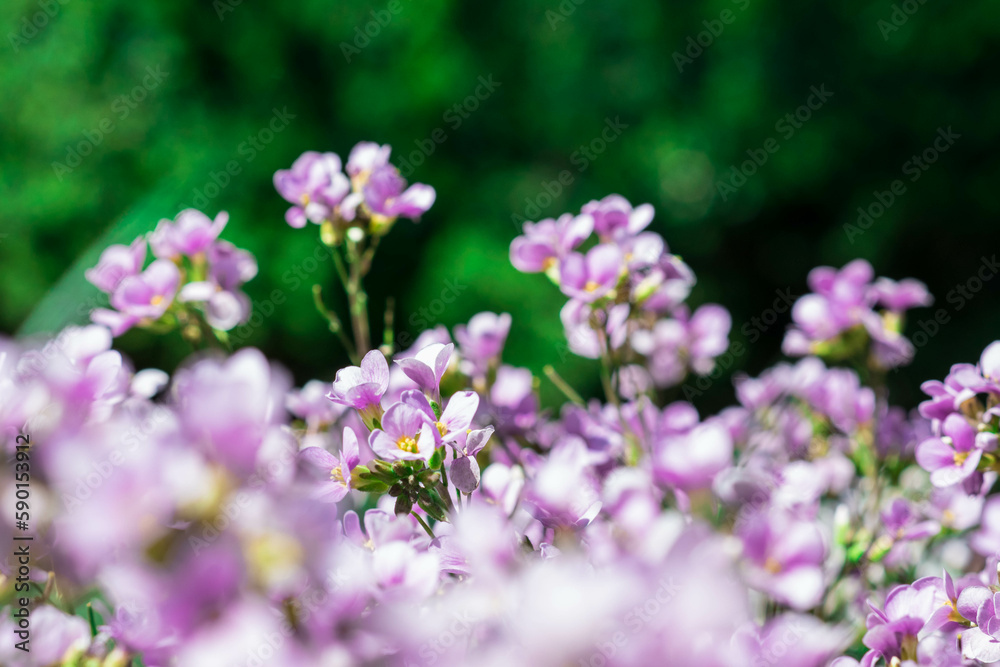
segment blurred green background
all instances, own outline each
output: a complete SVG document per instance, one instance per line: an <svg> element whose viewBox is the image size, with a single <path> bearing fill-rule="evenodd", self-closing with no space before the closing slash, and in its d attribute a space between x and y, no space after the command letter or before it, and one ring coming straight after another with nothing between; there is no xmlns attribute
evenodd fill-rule
<svg viewBox="0 0 1000 667"><path fill-rule="evenodd" d="M506 360L536 371L551 362L586 393L597 394L594 362L560 356L562 295L543 278L515 273L508 261L508 244L518 232L511 214L532 218L558 215L614 191L658 209L654 227L700 276L691 302L719 301L734 313L734 340L747 344L733 366L755 374L777 359L787 314L750 341L742 326L771 306L779 289L802 294L810 267L866 257L881 275L925 280L951 319L922 345L915 364L892 377L900 402L915 404L921 379L942 377L952 362L975 360L985 344L1000 337L999 279L969 299L946 299L997 251L998 90L994 57L1000 44L1000 8L988 0L802 3L750 0L678 2L587 0L481 3L345 0L263 4L230 0L139 3L116 0L6 0L0 7L0 190L0 331L29 333L84 319L97 294L82 285L82 271L109 241L127 241L186 204L232 214L224 237L256 253L262 270L247 290L261 304L278 289L284 298L246 340L291 368L298 381L330 377L346 359L312 307L309 284L333 285L332 266L311 261L318 229L292 230L282 220L286 205L271 186L272 174L309 149L346 154L359 139L390 143L397 165L440 127L446 137L408 176L436 187L439 200L418 226L401 220L380 249L369 283L375 320L389 294L398 297L397 328L412 338L428 325L461 323L480 310L508 311L515 317ZM180 339L131 332L118 343L140 366L175 367L187 350ZM773 138L779 147L744 185L722 197L717 185ZM860 236L844 230L898 178L906 191ZM926 171L905 171L904 163L932 146L940 127L961 135ZM807 101L814 86L834 93L797 128L779 122ZM601 136L608 119L626 127L591 160L578 151ZM713 383L698 404L712 410L731 399L727 380ZM277 133L265 132L277 112L291 116ZM233 160L241 171L221 188L222 174ZM551 184L565 170L573 180L560 190ZM457 292L452 304L437 302L448 289ZM496 83L473 99L482 78ZM913 328L934 312L916 311ZM542 382L547 402L557 399L549 384ZM45 300L62 278L67 286Z"/></svg>

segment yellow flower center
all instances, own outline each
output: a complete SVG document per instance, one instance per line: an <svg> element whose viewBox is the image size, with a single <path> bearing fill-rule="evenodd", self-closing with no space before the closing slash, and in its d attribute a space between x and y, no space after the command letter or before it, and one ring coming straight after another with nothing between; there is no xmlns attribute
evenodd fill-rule
<svg viewBox="0 0 1000 667"><path fill-rule="evenodd" d="M956 465L960 466L964 464L969 455L969 452L956 452L953 459L955 464Z"/></svg>
<svg viewBox="0 0 1000 667"><path fill-rule="evenodd" d="M409 436L402 436L397 442L397 447L402 451L414 454L418 453L418 448L416 439Z"/></svg>
<svg viewBox="0 0 1000 667"><path fill-rule="evenodd" d="M339 465L331 470L330 476L332 480L336 481L342 484L345 483L343 472Z"/></svg>
<svg viewBox="0 0 1000 667"><path fill-rule="evenodd" d="M782 566L780 562L773 557L768 557L765 563L764 567L769 573L773 574L777 574L782 571Z"/></svg>
<svg viewBox="0 0 1000 667"><path fill-rule="evenodd" d="M309 194L305 193L301 195L302 206L306 206L311 202Z"/></svg>
<svg viewBox="0 0 1000 667"><path fill-rule="evenodd" d="M447 425L442 422L436 422L436 426L439 432L442 437L448 434L448 430Z"/></svg>
<svg viewBox="0 0 1000 667"><path fill-rule="evenodd" d="M156 306L163 302L164 298L162 295L154 295L150 300L150 305Z"/></svg>
<svg viewBox="0 0 1000 667"><path fill-rule="evenodd" d="M586 282L585 287L585 291L590 292L594 292L601 286L596 282L591 280Z"/></svg>
<svg viewBox="0 0 1000 667"><path fill-rule="evenodd" d="M554 267L557 263L556 257L547 257L543 262L543 270L547 272Z"/></svg>
<svg viewBox="0 0 1000 667"><path fill-rule="evenodd" d="M902 329L903 322L899 314L891 311L888 311L883 314L883 320L885 328L889 331L895 333L899 333Z"/></svg>

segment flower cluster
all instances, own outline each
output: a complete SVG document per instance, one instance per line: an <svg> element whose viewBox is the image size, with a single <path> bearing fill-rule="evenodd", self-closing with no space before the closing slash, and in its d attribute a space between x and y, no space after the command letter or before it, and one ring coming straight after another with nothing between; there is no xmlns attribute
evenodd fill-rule
<svg viewBox="0 0 1000 667"><path fill-rule="evenodd" d="M902 319L905 311L915 307L931 305L932 298L923 284L913 278L897 282L885 277L874 280L874 270L867 261L858 259L851 262L838 271L831 267L818 267L809 272L808 283L813 292L799 299L793 307L792 315L795 326L788 331L783 344L783 351L790 356L816 355L841 361L868 352L879 368L891 368L909 363L914 353L913 345L902 334Z"/></svg>
<svg viewBox="0 0 1000 667"><path fill-rule="evenodd" d="M727 350L731 318L727 310L715 304L703 305L692 313L685 302L695 282L695 275L678 256L670 253L662 236L647 229L654 217L653 207L647 203L635 208L619 194L586 204L579 215L565 214L559 218L524 223L523 234L511 243L510 260L518 270L528 273L544 272L570 300L560 312L570 351L587 358L614 358L623 366L635 360L646 360L648 364L632 366L631 386L672 386L682 382L689 369L703 376L713 371L715 358ZM597 241L585 253L576 251L595 235Z"/></svg>
<svg viewBox="0 0 1000 667"><path fill-rule="evenodd" d="M785 348L799 358L735 380L735 405L711 415L684 401L663 401L654 388L679 384L688 372L707 373L727 342L730 316L718 305L686 306L694 275L649 227L653 209L613 196L585 205L579 215L527 224L510 249L518 270L546 274L569 299L561 314L570 350L599 360L604 396L585 399L551 367L545 374L568 398L554 410L541 406L535 374L507 362L512 316L484 311L462 325L425 330L409 349L396 349L388 317L382 345L373 347L362 280L392 219L427 209L421 185L404 190L383 146L360 144L342 174L337 156L308 153L275 181L293 205L288 222L330 225L320 237L334 252L348 304L349 328L314 289L316 305L354 364L294 388L288 374L254 348L195 355L171 375L153 368L137 371L111 346L120 320L157 330L167 323L225 328L218 311L252 273L253 258L216 239L223 224L190 211L162 225L147 239L157 259L144 270L147 240L108 249L87 278L111 294L116 311L95 311L93 326L66 329L50 342L0 341L0 445L10 461L19 435L30 441L33 559L27 572L0 558L0 605L15 589L31 603L32 653L0 644L0 664L16 667L124 667L140 660L148 667L395 665L644 665L728 667L953 667L1000 662L1000 499L995 494L1000 395L1000 341L987 346L978 364L956 364L945 380L922 385L929 399L911 414L889 402L883 373L913 351L902 334L902 312L930 299L917 281L874 281L867 262L811 272L813 291L796 305ZM0 519L0 537L9 544L18 528L9 516ZM11 637L17 621L3 608L0 634ZM14 477L2 476L0 497L14 496Z"/></svg>
<svg viewBox="0 0 1000 667"><path fill-rule="evenodd" d="M280 195L292 204L285 216L287 223L294 228L303 228L309 222L319 225L328 224L332 234L342 234L344 230L352 227L367 228L374 236L387 234L398 217L417 219L433 205L436 195L433 187L423 184L406 185L397 168L389 163L390 146L362 141L351 150L346 166L346 176L340 157L335 153L306 152L297 159L289 170L280 170L274 174L274 184Z"/></svg>
<svg viewBox="0 0 1000 667"><path fill-rule="evenodd" d="M136 326L165 330L179 325L188 338L198 340L206 324L217 332L227 332L250 317L250 300L240 288L256 275L258 268L254 255L218 238L228 222L228 214L221 212L213 220L197 210L189 209L179 213L174 221L162 220L148 236L139 237L129 246L113 245L104 250L97 265L86 272L86 279L109 296L112 309L95 309L92 314L92 321L108 327L116 337ZM156 258L144 269L148 248Z"/></svg>

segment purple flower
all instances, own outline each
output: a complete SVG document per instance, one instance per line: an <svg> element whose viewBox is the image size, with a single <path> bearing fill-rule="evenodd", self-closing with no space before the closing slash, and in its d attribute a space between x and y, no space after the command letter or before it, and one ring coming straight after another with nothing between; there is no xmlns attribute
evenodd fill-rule
<svg viewBox="0 0 1000 667"><path fill-rule="evenodd" d="M307 447L299 452L299 459L308 466L322 473L325 477L325 481L319 483L313 493L313 497L324 502L337 502L343 499L352 487L352 473L354 469L360 462L359 450L357 437L350 427L344 429L341 450L338 457L334 457L331 453L320 447Z"/></svg>
<svg viewBox="0 0 1000 667"><path fill-rule="evenodd" d="M931 494L930 503L926 510L928 515L938 520L941 525L955 531L963 531L971 528L979 524L982 516L984 526L986 522L986 516L984 512L984 498L980 496L967 494L962 487L956 485L943 488L935 488ZM983 553L988 554L1000 551L1000 540L996 540L996 548L991 549L987 548ZM972 534L969 538L970 546L978 551L976 546L977 536Z"/></svg>
<svg viewBox="0 0 1000 667"><path fill-rule="evenodd" d="M386 602L410 599L420 600L429 597L437 587L440 574L440 564L436 555L428 551L417 551L414 546L406 542L395 541L376 549L373 558L372 567L375 583L379 587L381 599Z"/></svg>
<svg viewBox="0 0 1000 667"><path fill-rule="evenodd" d="M538 402L533 389L533 377L529 369L505 366L499 368L489 396L491 406L496 416L495 424L501 433L519 432L532 427L537 420Z"/></svg>
<svg viewBox="0 0 1000 667"><path fill-rule="evenodd" d="M143 273L124 278L111 297L111 305L117 310L95 309L90 316L95 323L104 325L110 328L114 336L118 336L137 324L150 323L160 318L172 304L180 281L180 274L176 265L167 260L155 260Z"/></svg>
<svg viewBox="0 0 1000 667"><path fill-rule="evenodd" d="M459 325L455 327L455 338L459 344L463 360L469 361L477 372L485 372L491 363L499 358L505 344L511 325L511 317L507 312L499 315L491 312L482 312L472 317L467 326Z"/></svg>
<svg viewBox="0 0 1000 667"><path fill-rule="evenodd" d="M532 514L547 527L584 527L594 520L602 507L597 482L592 469L594 458L580 438L569 438L553 448L526 488L525 500Z"/></svg>
<svg viewBox="0 0 1000 667"><path fill-rule="evenodd" d="M615 240L620 241L626 238L635 236L650 224L654 215L654 208L649 204L643 204L633 209L632 205L623 197L613 193L598 201L592 201L582 207L582 214L591 216L593 220L593 227L603 241Z"/></svg>
<svg viewBox="0 0 1000 667"><path fill-rule="evenodd" d="M436 193L433 187L423 184L414 184L408 187L398 170L388 162L390 147L367 142L356 144L349 157L346 171L350 174L354 191L343 200L340 209L341 217L348 221L356 219L358 206L364 205L371 216L373 234L383 234L387 232L397 217L418 218L432 206L436 198Z"/></svg>
<svg viewBox="0 0 1000 667"><path fill-rule="evenodd" d="M369 438L369 443L376 455L386 461L407 460L419 460L428 461L433 454L436 447L433 422L420 410L404 403L396 403L387 410L382 420L382 428L373 430Z"/></svg>
<svg viewBox="0 0 1000 667"><path fill-rule="evenodd" d="M942 528L937 521L929 520L921 521L919 516L908 501L902 498L897 498L890 504L888 509L881 513L883 524L889 534L894 540L909 541L924 539L938 534Z"/></svg>
<svg viewBox="0 0 1000 667"><path fill-rule="evenodd" d="M146 258L147 246L145 239L141 236L129 246L119 245L111 245L102 252L98 265L85 271L86 279L102 291L109 294L114 292L123 279L140 273Z"/></svg>
<svg viewBox="0 0 1000 667"><path fill-rule="evenodd" d="M839 336L850 330L866 332L871 341L873 358L884 368L892 368L910 362L914 352L913 346L901 333L901 316L904 310L917 306L930 304L930 297L922 283L911 279L898 282L883 278L872 285L874 274L870 263L859 259L848 264L839 271L830 267L817 267L810 272L808 282L814 292L798 299L792 310L794 325L787 333L782 346L785 354L801 356L814 353L849 356L857 351L850 346L857 339L848 336L842 341ZM878 313L872 309L878 304L887 310Z"/></svg>
<svg viewBox="0 0 1000 667"><path fill-rule="evenodd" d="M525 482L523 470L517 466L512 467L501 463L492 463L483 471L481 479L481 494L487 501L500 507L504 514L509 515L513 514L518 504Z"/></svg>
<svg viewBox="0 0 1000 667"><path fill-rule="evenodd" d="M796 519L782 511L760 511L745 520L740 527L739 535L742 539L748 568L747 579L752 587L760 589L778 601L800 611L812 608L821 601L824 591L823 563L826 555L826 548L822 536L812 523Z"/></svg>
<svg viewBox="0 0 1000 667"><path fill-rule="evenodd" d="M189 283L183 287L178 297L179 302L201 302L205 304L206 319L212 327L219 330L228 331L249 318L252 306L249 297L240 290L243 284L256 276L258 269L256 260L251 253L237 248L230 243L219 241L212 245L207 254L209 265L209 280Z"/></svg>
<svg viewBox="0 0 1000 667"><path fill-rule="evenodd" d="M416 390L411 390L401 393L401 402L421 411L425 416L435 427L438 435L437 443L453 443L457 440L464 438L477 412L479 404L479 395L471 391L459 392L452 396L438 419L425 395L421 392Z"/></svg>
<svg viewBox="0 0 1000 667"><path fill-rule="evenodd" d="M374 142L360 142L352 148L347 160L346 170L351 179L358 179L362 184L375 169L388 165L391 149L390 145L380 145Z"/></svg>
<svg viewBox="0 0 1000 667"><path fill-rule="evenodd" d="M640 280L636 281L632 289L632 297L644 310L655 313L661 316L666 315L678 308L686 299L696 281L693 271L677 256L664 251L660 256L658 263L647 272ZM633 252L633 259L637 255Z"/></svg>
<svg viewBox="0 0 1000 667"><path fill-rule="evenodd" d="M545 219L536 223L528 222L523 223L523 235L515 238L510 245L510 261L517 270L526 273L536 273L551 270L558 266L559 261L586 240L593 231L593 217L588 215L575 216L567 213L557 219Z"/></svg>
<svg viewBox="0 0 1000 667"><path fill-rule="evenodd" d="M572 253L563 258L560 268L560 285L563 293L572 298L589 303L608 295L617 285L623 269L623 259L620 249L616 246L608 244L595 246L584 255L577 253Z"/></svg>
<svg viewBox="0 0 1000 667"><path fill-rule="evenodd" d="M417 183L408 187L396 168L390 165L386 165L377 168L371 173L363 188L364 202L372 214L374 220L382 219L389 220L401 217L416 219L430 209L436 198L436 193L433 187L425 184Z"/></svg>
<svg viewBox="0 0 1000 667"><path fill-rule="evenodd" d="M920 414L926 418L943 420L951 413L958 412L963 404L976 396L983 377L977 368L970 364L956 364L951 367L949 374L943 382L933 380L925 382L921 385L921 390L932 398L921 403L919 407Z"/></svg>
<svg viewBox="0 0 1000 667"><path fill-rule="evenodd" d="M470 494L479 486L481 474L476 455L484 448L494 431L492 425L485 428L467 432L461 432L456 440L451 443L456 452L456 456L449 468L450 479L457 489L465 493Z"/></svg>
<svg viewBox="0 0 1000 667"><path fill-rule="evenodd" d="M831 339L844 330L861 322L862 314L870 310L868 289L875 272L867 261L858 259L839 270L824 266L813 269L808 276L808 283L814 293L801 297L794 305L792 314L795 325L812 341L821 341Z"/></svg>
<svg viewBox="0 0 1000 667"><path fill-rule="evenodd" d="M931 473L931 481L935 486L944 487L961 482L975 472L983 453L976 446L976 431L964 416L954 412L944 420L941 429L942 436L923 440L916 448L916 456L918 464Z"/></svg>
<svg viewBox="0 0 1000 667"><path fill-rule="evenodd" d="M753 658L747 664L764 667L823 667L832 656L843 651L850 643L850 629L828 624L812 616L788 613L769 620L762 628L746 628L737 633L733 640L743 647L743 654Z"/></svg>
<svg viewBox="0 0 1000 667"><path fill-rule="evenodd" d="M420 388L430 393L434 396L438 396L440 381L448 367L455 346L451 343L446 345L438 343L427 346L411 357L395 360L407 376Z"/></svg>
<svg viewBox="0 0 1000 667"><path fill-rule="evenodd" d="M245 474L252 470L268 436L275 435L273 428L285 420L284 401L288 384L287 377L272 367L262 353L254 348L244 348L225 360L206 359L179 373L175 381L178 407L185 428L192 441L203 444L207 452L237 471Z"/></svg>
<svg viewBox="0 0 1000 667"><path fill-rule="evenodd" d="M873 419L875 412L875 394L871 388L862 386L858 375L853 371L841 368L830 368L825 370L812 381L810 385L801 393L818 411L827 416L834 426L846 433L850 433Z"/></svg>
<svg viewBox="0 0 1000 667"><path fill-rule="evenodd" d="M905 279L899 282L883 277L876 280L871 289L871 294L879 304L892 311L901 312L919 306L930 306L933 302L933 298L923 283L914 279Z"/></svg>
<svg viewBox="0 0 1000 667"><path fill-rule="evenodd" d="M916 582L912 585L897 586L888 595L883 609L879 609L868 602L873 612L867 619L868 630L863 639L864 645L874 650L888 663L894 658L913 660L917 657L913 651L916 647L918 638L925 625L949 602L937 578L925 578Z"/></svg>
<svg viewBox="0 0 1000 667"><path fill-rule="evenodd" d="M175 221L161 220L156 229L149 235L149 243L156 258L174 260L182 256L194 257L202 253L206 253L216 240L228 222L228 212L220 212L213 221L203 213L194 209L186 209L176 216Z"/></svg>
<svg viewBox="0 0 1000 667"><path fill-rule="evenodd" d="M974 575L967 575L961 578L956 582L945 569L941 587L937 586L937 580L932 579L934 587L940 590L945 599L944 604L929 618L925 628L925 634L934 630L945 632L962 631L967 625L967 621L975 619L980 605L986 598L992 596L992 591L982 586L982 582ZM928 580L920 580L916 583L925 582ZM921 585L931 585L927 583Z"/></svg>
<svg viewBox="0 0 1000 667"><path fill-rule="evenodd" d="M30 653L18 650L14 645L22 640L17 638L18 620L11 618L10 607L5 607L0 622L0 633L12 639L4 643L0 650L0 659L4 664L13 667L32 667L45 665L64 664L62 659L68 655L82 655L91 646L91 634L86 621L81 617L68 614L50 604L42 604L31 610L31 640L23 645L30 648Z"/></svg>
<svg viewBox="0 0 1000 667"><path fill-rule="evenodd" d="M982 354L978 365L978 369L983 378L988 382L1000 388L1000 341L995 341L985 348Z"/></svg>
<svg viewBox="0 0 1000 667"><path fill-rule="evenodd" d="M970 546L978 553L985 556L1000 554L1000 496L991 496L983 506L981 517L976 517L980 525L979 530L972 534L969 539ZM965 496L964 492L960 490L955 493Z"/></svg>
<svg viewBox="0 0 1000 667"><path fill-rule="evenodd" d="M728 349L728 336L731 326L731 317L725 308L711 303L702 306L689 318L686 308L679 309L673 318L659 320L652 330L638 330L632 336L632 343L635 350L649 358L650 371L658 386L671 386L682 381L689 367L700 375L706 375L714 369L714 359Z"/></svg>
<svg viewBox="0 0 1000 667"><path fill-rule="evenodd" d="M345 411L345 405L334 403L327 398L327 392L328 383L318 380L310 380L299 390L290 392L286 398L286 408L295 416L305 421L313 431L326 424L331 424Z"/></svg>
<svg viewBox="0 0 1000 667"><path fill-rule="evenodd" d="M964 629L962 635L963 654L967 657L989 663L1000 661L1000 618L997 613L1000 608L1000 593L996 593L989 588L978 586L971 586L962 591L956 604L956 610L964 618L975 623L974 627Z"/></svg>
<svg viewBox="0 0 1000 667"><path fill-rule="evenodd" d="M350 191L350 183L341 170L341 160L337 154L309 151L301 155L293 164L291 170L279 170L274 175L274 185L281 196L294 205L286 213L285 220L292 228L303 228L307 222L319 224L334 217L336 208Z"/></svg>
<svg viewBox="0 0 1000 667"><path fill-rule="evenodd" d="M576 354L587 358L598 359L606 351L619 349L626 343L628 332L628 320L632 310L628 303L617 304L607 309L594 307L590 304L572 299L559 311L569 349ZM594 322L599 326L595 330Z"/></svg>
<svg viewBox="0 0 1000 667"><path fill-rule="evenodd" d="M686 491L710 487L716 474L732 465L733 443L728 430L719 422L707 421L681 433L665 434L654 442L653 464L655 477L664 484ZM673 404L664 411L665 416L677 404ZM685 408L690 405L682 403ZM698 413L694 412L695 420Z"/></svg>
<svg viewBox="0 0 1000 667"><path fill-rule="evenodd" d="M372 427L373 422L383 416L380 402L388 387L389 379L389 371L388 364L383 354L377 350L372 350L366 354L359 367L351 366L338 371L330 393L326 396L333 402L356 409L368 427Z"/></svg>

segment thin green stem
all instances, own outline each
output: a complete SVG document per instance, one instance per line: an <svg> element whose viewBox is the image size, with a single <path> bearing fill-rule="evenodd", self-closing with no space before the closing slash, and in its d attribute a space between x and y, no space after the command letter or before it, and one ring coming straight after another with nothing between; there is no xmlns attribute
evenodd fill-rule
<svg viewBox="0 0 1000 667"><path fill-rule="evenodd" d="M608 401L613 405L619 407L619 400L612 383L610 365L606 355L602 355L601 360L601 382Z"/></svg>
<svg viewBox="0 0 1000 667"><path fill-rule="evenodd" d="M390 296L386 302L386 308L384 316L384 324L382 352L387 355L392 355L394 351L394 315L395 305L394 298Z"/></svg>
<svg viewBox="0 0 1000 667"><path fill-rule="evenodd" d="M364 273L364 258L359 252L358 244L348 238L347 243L348 275L346 286L356 348L359 356L364 356L370 349L370 333L367 308L367 295L363 288L362 281Z"/></svg>
<svg viewBox="0 0 1000 667"><path fill-rule="evenodd" d="M414 516L427 533L432 539L436 539L436 536L430 526L415 512L411 512L412 516Z"/></svg>
<svg viewBox="0 0 1000 667"><path fill-rule="evenodd" d="M328 321L329 329L333 333L337 334L345 348L352 363L357 364L361 362L351 341L347 335L338 316L325 305L322 296L322 287L316 283L312 289L315 306L321 315Z"/></svg>
<svg viewBox="0 0 1000 667"><path fill-rule="evenodd" d="M334 263L335 269L345 289L347 288L348 282L348 275L343 261L336 247L331 246L327 246L331 253Z"/></svg>
<svg viewBox="0 0 1000 667"><path fill-rule="evenodd" d="M461 507L460 494L456 486L456 492L459 496L458 506L452 505L449 489L449 484L447 474L447 469L444 457L442 456L440 470L441 475L442 493L443 497L447 502L450 508Z"/></svg>
<svg viewBox="0 0 1000 667"><path fill-rule="evenodd" d="M581 396L565 381L551 365L546 365L543 370L546 375L553 384L562 391L565 396L571 401L577 405L584 407L585 403Z"/></svg>
<svg viewBox="0 0 1000 667"><path fill-rule="evenodd" d="M232 352L232 347L225 332L218 332L209 324L203 313L195 309L192 309L193 316L197 323L202 335L203 339L207 345L221 348L228 352ZM219 337L221 333L223 337Z"/></svg>

